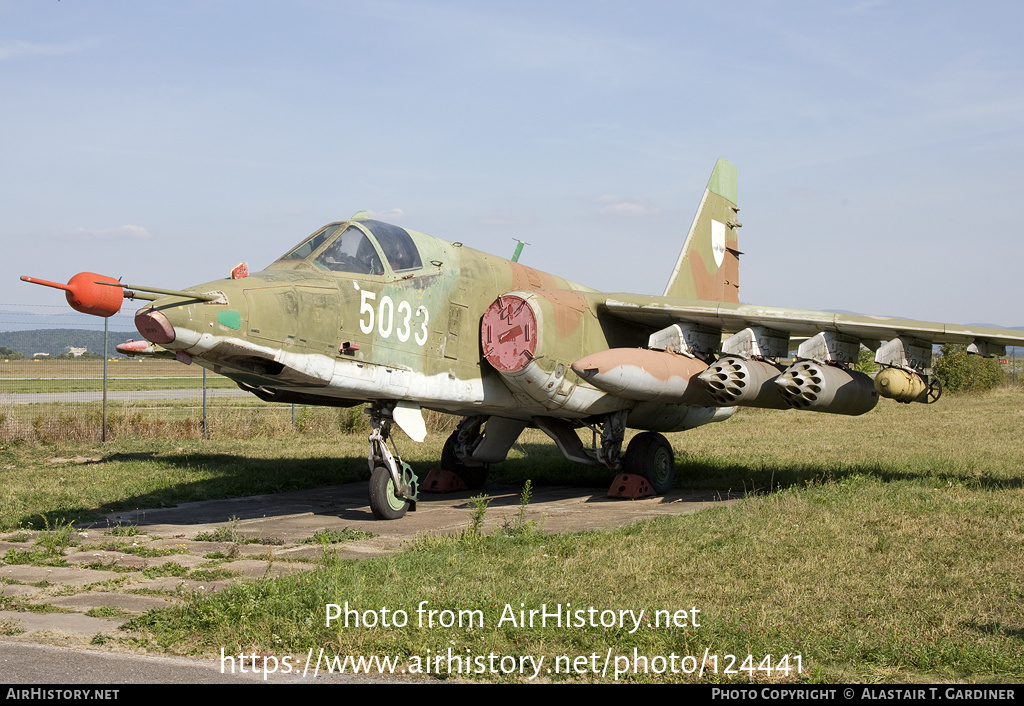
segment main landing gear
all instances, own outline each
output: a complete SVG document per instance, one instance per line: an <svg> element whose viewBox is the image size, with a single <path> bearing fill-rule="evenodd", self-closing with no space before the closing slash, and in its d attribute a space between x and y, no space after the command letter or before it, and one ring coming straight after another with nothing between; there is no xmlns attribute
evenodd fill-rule
<svg viewBox="0 0 1024 706"><path fill-rule="evenodd" d="M457 475L470 491L480 489L486 481L489 471L489 464L468 460L472 453L482 441L481 426L488 418L484 416L465 417L448 438L443 446L441 458L441 468Z"/></svg>
<svg viewBox="0 0 1024 706"><path fill-rule="evenodd" d="M649 482L655 494L661 495L672 489L674 474L674 453L670 444L664 436L655 432L644 432L635 436L628 445L623 464L623 470L627 473L634 473L642 476Z"/></svg>
<svg viewBox="0 0 1024 706"><path fill-rule="evenodd" d="M590 448L586 448L576 433L576 427L562 420L547 418L535 418L533 422L551 437L568 460L594 465L602 465L617 473L638 476L646 480L654 494L663 494L672 489L674 473L674 453L668 440L660 433L649 431L638 434L631 440L624 454L622 448L625 437L627 414L624 410L600 416L588 425L592 432L593 438ZM641 483L622 497L639 497L650 494ZM642 495L634 495L634 490Z"/></svg>
<svg viewBox="0 0 1024 706"><path fill-rule="evenodd" d="M418 492L418 479L407 462L402 461L392 439L391 446L395 450L393 455L387 444L393 419L392 414L395 404L391 403L375 403L369 411L372 430L369 439L368 463L371 470L371 477L369 487L369 501L372 512L377 519L391 520L401 518L410 510L415 511Z"/></svg>
<svg viewBox="0 0 1024 706"><path fill-rule="evenodd" d="M621 449L625 434L625 415L622 411L605 415L603 422L593 427L595 454L598 461L612 470L627 474L639 475L647 480L656 495L661 495L672 489L674 476L674 453L668 440L660 433L649 431L640 433L633 437L623 456ZM601 448L597 448L597 434L600 433Z"/></svg>

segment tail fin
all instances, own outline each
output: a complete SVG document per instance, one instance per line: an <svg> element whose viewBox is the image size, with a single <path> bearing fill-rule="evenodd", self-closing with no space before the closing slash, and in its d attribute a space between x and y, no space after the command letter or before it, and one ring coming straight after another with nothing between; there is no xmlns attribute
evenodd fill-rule
<svg viewBox="0 0 1024 706"><path fill-rule="evenodd" d="M739 301L738 261L739 256L737 230L741 225L737 220L737 179L736 166L724 159L718 159L665 291L665 296L735 303Z"/></svg>

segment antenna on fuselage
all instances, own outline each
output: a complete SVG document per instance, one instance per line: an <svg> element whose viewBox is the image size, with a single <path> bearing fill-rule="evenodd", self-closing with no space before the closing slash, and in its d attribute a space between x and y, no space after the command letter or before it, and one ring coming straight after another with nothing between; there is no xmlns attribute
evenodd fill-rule
<svg viewBox="0 0 1024 706"><path fill-rule="evenodd" d="M514 253L511 259L512 262L517 262L525 245L529 245L530 244L517 238L513 238L518 244L515 249Z"/></svg>

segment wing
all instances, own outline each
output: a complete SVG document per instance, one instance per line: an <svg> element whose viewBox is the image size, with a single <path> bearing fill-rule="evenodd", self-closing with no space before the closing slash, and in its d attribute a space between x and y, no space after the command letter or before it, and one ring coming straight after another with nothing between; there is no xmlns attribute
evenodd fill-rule
<svg viewBox="0 0 1024 706"><path fill-rule="evenodd" d="M600 389L634 400L702 404L700 395L707 395L718 406L736 405L783 409L792 408L860 415L874 407L879 395L903 402L934 402L942 389L931 373L933 343L966 343L970 352L987 356L1005 355L1005 345L1024 345L1024 331L698 300L612 293L598 304L599 315L643 326L652 332L646 349L613 349L592 354L572 364L574 371ZM852 368L859 360L862 346L875 351L875 362L884 368L873 380ZM780 361L793 357L786 368Z"/></svg>
<svg viewBox="0 0 1024 706"><path fill-rule="evenodd" d="M781 354L767 357L786 357L791 349L788 339L810 339L823 331L854 339L872 349L879 348L879 342L907 336L928 343L957 343L977 346L978 351L988 355L1001 354L1004 346L1024 346L1024 331L873 316L868 316L709 301L677 299L662 297L646 297L628 294L611 294L603 303L604 311L616 318L653 327L666 327L683 322L721 333L736 334L746 329L758 327L787 338L786 351Z"/></svg>

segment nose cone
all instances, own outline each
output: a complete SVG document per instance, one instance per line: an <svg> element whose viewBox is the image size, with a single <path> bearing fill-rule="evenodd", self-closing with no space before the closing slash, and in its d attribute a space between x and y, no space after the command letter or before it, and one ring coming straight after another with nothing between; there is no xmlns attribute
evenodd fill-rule
<svg viewBox="0 0 1024 706"><path fill-rule="evenodd" d="M138 311L135 316L135 325L140 334L148 341L158 344L167 344L175 341L175 331L167 317L161 312L152 308L145 308Z"/></svg>
<svg viewBox="0 0 1024 706"><path fill-rule="evenodd" d="M252 281L253 277L245 280L218 280L158 297L135 313L135 324L140 335L152 344L176 351L185 351L195 356L220 341L220 337L242 335L243 323L246 319L245 298L242 282ZM195 349L204 339L203 348Z"/></svg>

